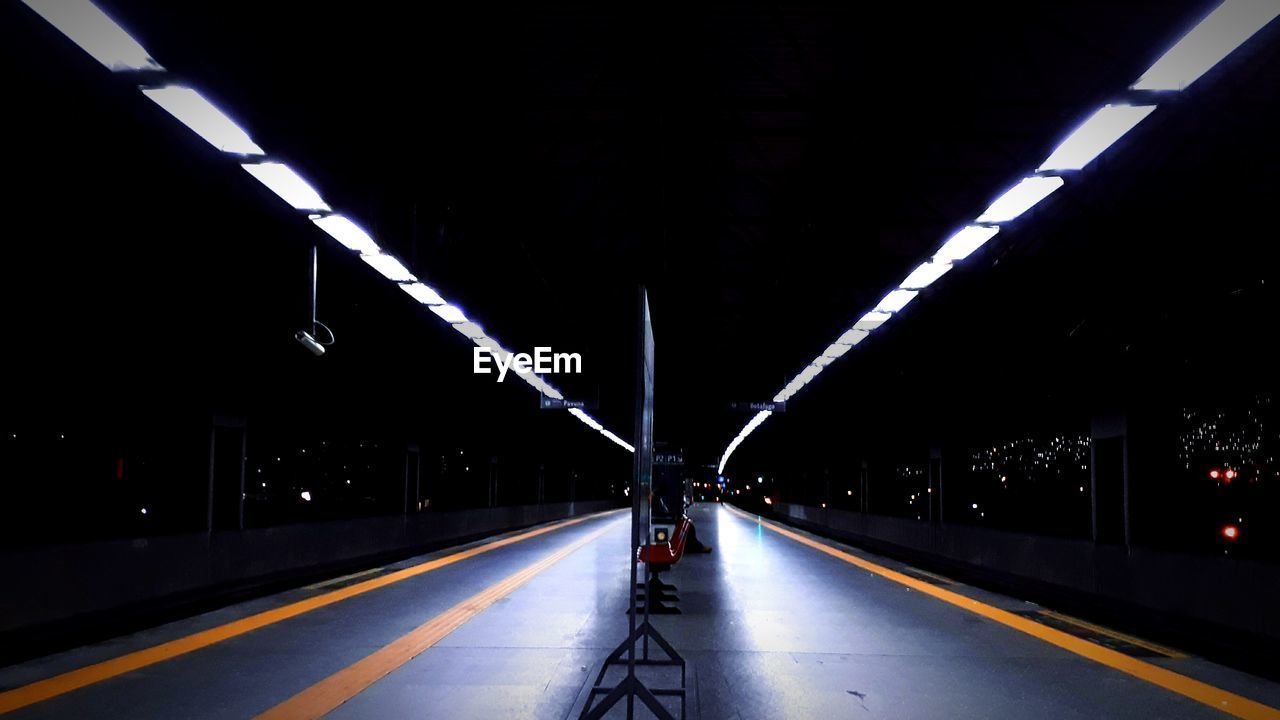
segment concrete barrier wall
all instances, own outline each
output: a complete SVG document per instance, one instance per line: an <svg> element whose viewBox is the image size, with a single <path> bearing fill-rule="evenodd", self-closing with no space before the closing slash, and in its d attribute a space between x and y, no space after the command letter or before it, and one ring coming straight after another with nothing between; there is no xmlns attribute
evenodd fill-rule
<svg viewBox="0 0 1280 720"><path fill-rule="evenodd" d="M1003 586L1062 592L1076 601L1090 601L1097 606L1155 611L1165 623L1203 624L1199 630L1224 629L1268 643L1280 642L1280 567L1231 557L1174 553L1138 547L1096 545L1089 541L1047 537L958 525L936 526L912 520L778 502L772 509L777 518L807 529L845 539L877 551L926 559L1002 582Z"/></svg>
<svg viewBox="0 0 1280 720"><path fill-rule="evenodd" d="M301 578L428 548L549 521L615 508L618 504L611 500L504 507L291 525L268 528L2 550L0 560L5 579L0 585L0 638L26 636L41 629L123 615L142 609L156 609L196 599L205 600L292 578Z"/></svg>

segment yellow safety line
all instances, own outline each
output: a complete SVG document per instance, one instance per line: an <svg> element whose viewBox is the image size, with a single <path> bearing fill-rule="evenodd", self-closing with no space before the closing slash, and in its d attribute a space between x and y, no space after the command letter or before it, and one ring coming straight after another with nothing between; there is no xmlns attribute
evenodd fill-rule
<svg viewBox="0 0 1280 720"><path fill-rule="evenodd" d="M473 547L323 594L242 618L213 628L71 671L0 693L0 715L176 657L180 656L343 600L408 579L457 562L616 511L609 511L566 520Z"/></svg>
<svg viewBox="0 0 1280 720"><path fill-rule="evenodd" d="M1041 609L1038 614L1053 618L1112 638L1172 658L1184 658L1188 656L1179 651L1117 631L1054 611L1046 609Z"/></svg>
<svg viewBox="0 0 1280 720"><path fill-rule="evenodd" d="M375 574L385 569L381 567L368 569L315 583L304 587L305 590L317 590L321 589L357 578Z"/></svg>
<svg viewBox="0 0 1280 720"><path fill-rule="evenodd" d="M1029 618L988 605L979 601L914 578L810 538L726 505L729 511L802 544L943 601L1025 633L1073 653L1133 676L1234 716L1251 720L1280 720L1280 710L1094 643L1039 623Z"/></svg>
<svg viewBox="0 0 1280 720"><path fill-rule="evenodd" d="M612 529L615 522L575 541L452 607L371 654L316 683L258 716L257 720L314 720L322 717L357 695L435 644L500 599L508 595L553 565Z"/></svg>

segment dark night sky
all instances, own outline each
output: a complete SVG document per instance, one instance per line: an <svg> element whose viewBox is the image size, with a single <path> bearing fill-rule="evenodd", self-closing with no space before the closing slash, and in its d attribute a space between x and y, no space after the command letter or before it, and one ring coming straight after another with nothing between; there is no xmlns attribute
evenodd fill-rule
<svg viewBox="0 0 1280 720"><path fill-rule="evenodd" d="M629 438L634 376L634 285L649 285L658 344L657 438L686 446L696 462L711 463L746 418L725 412L726 402L766 399L964 221L1044 156L1084 113L1119 92L1214 3L1188 0L1144 2L890 4L871 15L848 3L712 5L528 6L515 13L489 5L369 3L148 2L103 2L167 68L193 80L271 152L287 160L513 350L543 345L584 354L585 376L557 381L571 396L599 397L598 419ZM10 412L101 417L181 406L284 416L301 422L408 425L434 433L625 454L560 414L540 412L528 386L470 375L471 346L339 248L237 168L15 2L0 7L8 166L3 277ZM1275 202L1280 186L1280 29L1274 23L1243 51L1161 109L1101 161L921 297L887 330L845 357L745 446L742 459L822 452L833 462L857 445L1079 424L1103 401L1170 402L1273 387ZM313 359L291 341L304 318L307 246L321 240L319 313L339 339L328 357Z"/></svg>

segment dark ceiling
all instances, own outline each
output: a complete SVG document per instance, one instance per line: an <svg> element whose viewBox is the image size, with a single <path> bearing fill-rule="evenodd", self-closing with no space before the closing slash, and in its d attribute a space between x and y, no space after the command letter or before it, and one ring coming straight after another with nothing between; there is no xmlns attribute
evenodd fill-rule
<svg viewBox="0 0 1280 720"><path fill-rule="evenodd" d="M570 395L599 398L597 418L629 437L634 375L634 286L649 286L657 341L658 434L710 463L746 419L724 411L727 401L765 400L957 227L1041 159L1084 113L1118 94L1214 3L1201 0L1023 3L757 4L500 5L428 3L104 2L158 60L232 113L268 151L286 159L513 350L545 345L584 354L586 375L558 382ZM47 367L36 347L75 327L140 383L177 370L161 362L141 381L139 368L156 348L211 346L207 361L184 359L171 387L203 386L233 367L228 385L289 399L319 392L278 382L320 362L344 378L396 379L388 388L323 380L329 392L372 414L381 402L465 416L462 427L478 428L495 415L554 426L547 442L606 443L533 411L534 394L522 384L494 389L470 375L470 347L346 255L322 254L320 313L340 339L330 356L313 362L290 346L304 280L294 264L318 231L15 2L2 10L11 153L21 258L46 280L48 263L70 264L76 282L104 283L95 267L129 285L106 322L88 297L61 298L32 275L7 301L47 303L17 319L28 365ZM1159 112L1074 183L921 298L888 332L858 349L797 398L789 413L752 440L777 453L872 433L886 417L896 429L921 423L920 403L936 403L928 422L964 424L971 413L990 421L1051 406L1069 415L1087 411L1087 385L1124 374L1123 354L1138 346L1157 359L1185 345L1188 318L1204 318L1270 278L1278 169L1280 43L1275 26ZM288 360L255 360L264 346Z"/></svg>

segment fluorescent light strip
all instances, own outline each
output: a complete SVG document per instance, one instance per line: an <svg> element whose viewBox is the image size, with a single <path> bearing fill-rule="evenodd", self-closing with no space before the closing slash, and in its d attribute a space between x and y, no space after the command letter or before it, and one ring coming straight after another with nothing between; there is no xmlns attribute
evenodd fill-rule
<svg viewBox="0 0 1280 720"><path fill-rule="evenodd" d="M334 214L312 218L313 223L332 237L345 247L364 255L375 255L381 253L381 249L368 233L344 215Z"/></svg>
<svg viewBox="0 0 1280 720"><path fill-rule="evenodd" d="M717 474L722 474L729 458L745 439L767 419L772 415L772 411L764 410L757 413L747 424L731 442L722 456L719 464Z"/></svg>
<svg viewBox="0 0 1280 720"><path fill-rule="evenodd" d="M1177 91L1185 89L1252 36L1280 15L1280 4L1273 0L1226 0L1207 16L1171 48L1145 73L1130 87L1135 90L1162 91Z"/></svg>
<svg viewBox="0 0 1280 720"><path fill-rule="evenodd" d="M388 280L399 283L411 283L416 281L416 277L394 256L382 254L375 255L361 255L360 259L369 265Z"/></svg>
<svg viewBox="0 0 1280 720"><path fill-rule="evenodd" d="M851 328L841 335L835 342L842 345L855 346L869 336L869 330L856 328Z"/></svg>
<svg viewBox="0 0 1280 720"><path fill-rule="evenodd" d="M473 338L473 342L478 346L487 348L495 358L504 359L511 354L495 340L487 336L480 336L482 337Z"/></svg>
<svg viewBox="0 0 1280 720"><path fill-rule="evenodd" d="M422 283L394 256L384 253L370 235L345 215L331 214L331 208L316 189L289 166L280 162L268 160L240 164L247 172L295 209L312 213L312 222L348 249L360 253L361 259L457 330L478 344L504 354L510 354L490 338L457 307L448 303L432 288ZM22 0L34 11L105 66L114 71L165 71L143 47L93 3L86 0ZM198 135L223 152L252 156L267 155L231 118L184 82L175 81L160 87L139 87L142 93ZM563 400L561 392L540 377L527 373L521 377L545 395ZM612 441L633 452L630 445L595 423L596 427Z"/></svg>
<svg viewBox="0 0 1280 720"><path fill-rule="evenodd" d="M1064 182L1061 177L1046 177L1035 176L1022 179L1018 184L1008 190L993 202L976 220L980 223L1006 223L1018 218L1062 186Z"/></svg>
<svg viewBox="0 0 1280 720"><path fill-rule="evenodd" d="M863 315L854 325L853 330L866 331L871 331L877 329L893 315L891 313L880 310L872 310Z"/></svg>
<svg viewBox="0 0 1280 720"><path fill-rule="evenodd" d="M845 353L833 354L832 347L857 345L918 294L898 294L928 287L958 262L969 256L999 232L999 224L1015 220L1065 184L1063 178L1052 175L1026 177L994 201L976 220L951 236L930 260L920 265L871 312L867 313L815 362L825 366ZM1152 91L1178 91L1186 87L1280 15L1280 0L1225 0L1158 60L1130 89ZM1155 110L1155 105L1108 104L1098 109L1057 146L1036 172L1050 173L1082 170ZM788 401L822 370L819 365L810 365L773 397L775 402ZM730 456L755 427L753 418L724 451L718 471L721 475Z"/></svg>
<svg viewBox="0 0 1280 720"><path fill-rule="evenodd" d="M27 5L91 56L112 71L164 71L163 67L133 38L114 21L89 0L23 0Z"/></svg>
<svg viewBox="0 0 1280 720"><path fill-rule="evenodd" d="M474 322L466 322L452 325L453 329L462 334L469 339L476 339L486 336L482 328Z"/></svg>
<svg viewBox="0 0 1280 720"><path fill-rule="evenodd" d="M899 312L912 300L920 293L917 291L911 290L895 289L887 294L874 309L875 312L894 313Z"/></svg>
<svg viewBox="0 0 1280 720"><path fill-rule="evenodd" d="M842 356L850 350L852 346L850 345L838 343L833 343L824 351L823 356L828 358L837 359Z"/></svg>
<svg viewBox="0 0 1280 720"><path fill-rule="evenodd" d="M1155 105L1122 105L1105 105L1097 110L1065 139L1036 171L1043 172L1080 171L1156 109Z"/></svg>
<svg viewBox="0 0 1280 720"><path fill-rule="evenodd" d="M429 309L444 321L451 324L463 323L468 321L467 317L460 309L453 305L447 303L440 305L430 305Z"/></svg>
<svg viewBox="0 0 1280 720"><path fill-rule="evenodd" d="M440 305L445 304L444 299L432 288L420 282L401 284L400 288L416 300L425 305Z"/></svg>
<svg viewBox="0 0 1280 720"><path fill-rule="evenodd" d="M957 232L948 239L933 257L934 262L954 263L964 259L983 245L998 233L1000 229L998 226L984 226L970 225Z"/></svg>
<svg viewBox="0 0 1280 720"><path fill-rule="evenodd" d="M900 288L918 290L928 287L952 269L952 264L948 262L941 262L927 261L919 266L900 284Z"/></svg>
<svg viewBox="0 0 1280 720"><path fill-rule="evenodd" d="M277 162L263 162L261 163L248 163L241 165L245 170L295 209L310 211L327 211L331 209L312 186L287 165Z"/></svg>
<svg viewBox="0 0 1280 720"><path fill-rule="evenodd" d="M142 93L198 135L220 151L244 155L263 155L264 151L252 141L249 135L225 114L192 88L177 85L155 88L142 88Z"/></svg>

